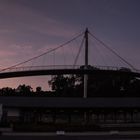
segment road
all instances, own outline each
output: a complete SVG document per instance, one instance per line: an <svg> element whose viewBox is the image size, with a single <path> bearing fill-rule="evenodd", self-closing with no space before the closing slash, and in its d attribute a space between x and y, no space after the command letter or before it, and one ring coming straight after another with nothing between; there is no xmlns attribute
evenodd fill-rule
<svg viewBox="0 0 140 140"><path fill-rule="evenodd" d="M108 132L104 132L100 133L98 132L88 133L65 133L61 132L57 133L4 133L0 136L0 140L60 140L58 139L65 140L140 140L140 133L139 131L135 132L123 132L119 133L115 131L114 131L107 133Z"/></svg>

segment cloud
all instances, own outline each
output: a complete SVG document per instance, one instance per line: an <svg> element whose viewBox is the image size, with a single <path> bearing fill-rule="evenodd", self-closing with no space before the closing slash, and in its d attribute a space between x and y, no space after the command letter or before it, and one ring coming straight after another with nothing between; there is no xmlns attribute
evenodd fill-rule
<svg viewBox="0 0 140 140"><path fill-rule="evenodd" d="M5 27L5 29L4 30L8 32L8 31L11 32L11 29L16 30L14 31L20 32L24 31L37 33L45 35L61 37L67 38L65 37L71 37L75 32L75 30L69 27L62 22L59 21L48 17L47 12L45 15L30 7L23 5L19 3L14 3L7 1L9 2L3 2L0 6L0 14L3 18L3 21L0 22L0 27Z"/></svg>

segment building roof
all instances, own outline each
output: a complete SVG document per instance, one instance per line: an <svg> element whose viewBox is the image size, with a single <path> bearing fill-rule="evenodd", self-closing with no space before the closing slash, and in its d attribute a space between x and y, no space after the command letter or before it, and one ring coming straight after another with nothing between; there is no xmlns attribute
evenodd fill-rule
<svg viewBox="0 0 140 140"><path fill-rule="evenodd" d="M6 107L38 107L55 108L139 108L140 106L140 98L89 98L85 99L81 98L71 98L53 97L12 97L8 96L8 97L1 96L0 99L0 104L1 104Z"/></svg>

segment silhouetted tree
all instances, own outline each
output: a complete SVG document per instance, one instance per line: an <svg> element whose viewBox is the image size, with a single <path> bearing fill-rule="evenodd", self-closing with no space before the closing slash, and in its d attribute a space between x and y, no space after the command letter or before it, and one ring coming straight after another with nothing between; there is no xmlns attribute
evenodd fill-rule
<svg viewBox="0 0 140 140"><path fill-rule="evenodd" d="M30 95L32 92L32 87L28 85L22 84L24 85L19 85L16 90L17 92L23 95Z"/></svg>
<svg viewBox="0 0 140 140"><path fill-rule="evenodd" d="M0 90L2 95L3 95L7 96L14 95L15 91L16 90L9 87L5 87Z"/></svg>
<svg viewBox="0 0 140 140"><path fill-rule="evenodd" d="M42 91L42 89L39 85L37 88L36 86L36 91L37 93L41 93Z"/></svg>
<svg viewBox="0 0 140 140"><path fill-rule="evenodd" d="M60 96L73 96L75 87L75 77L71 75L72 76L57 75L55 76L48 82L52 89L54 91Z"/></svg>

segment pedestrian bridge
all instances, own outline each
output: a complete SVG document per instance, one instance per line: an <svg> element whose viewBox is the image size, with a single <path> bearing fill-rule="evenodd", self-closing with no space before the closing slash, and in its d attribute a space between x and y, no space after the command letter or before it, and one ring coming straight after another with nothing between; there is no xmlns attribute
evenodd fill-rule
<svg viewBox="0 0 140 140"><path fill-rule="evenodd" d="M90 66L86 68L83 66L74 66L66 65L64 66L60 65L56 66L57 65L53 66L37 66L17 67L6 69L2 69L0 72L0 79L13 78L17 77L34 76L51 75L55 75L72 74L81 74L98 75L96 74L103 75L124 75L138 77L140 78L140 71L138 70L131 70L127 68L118 67L100 66Z"/></svg>
<svg viewBox="0 0 140 140"><path fill-rule="evenodd" d="M32 76L50 75L69 74L103 74L130 75L137 77L140 77L140 70L138 70L131 64L126 60L123 58L116 52L90 32L89 32L87 28L84 33L81 33L72 39L66 42L55 48L47 50L47 51L37 56L31 58L27 60L16 64L6 68L0 69L0 79L9 78L19 77ZM89 66L89 50L88 52L89 44L89 34L95 42L96 41L114 55L122 62L128 66L129 68L122 67L98 66L90 64ZM77 54L74 60L74 61L73 65L65 65L69 63L64 63L64 65L56 65L55 62L55 52L60 49L66 47L66 46L74 41L77 41L82 35L82 39L83 38L81 43ZM52 63L50 65L46 64L46 65L39 63L34 66L32 65L38 60L43 59L43 63L45 61L44 57L49 54L52 55L53 55L53 66ZM78 60L83 46L85 46L84 57L84 65L80 63L80 65L77 65ZM82 61L83 56L83 54L81 59ZM69 58L72 59L72 56ZM46 59L49 60L50 60L50 58ZM64 60L65 62L65 58L64 56ZM57 60L59 60L58 57ZM94 58L90 59L93 60L93 59Z"/></svg>

